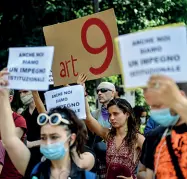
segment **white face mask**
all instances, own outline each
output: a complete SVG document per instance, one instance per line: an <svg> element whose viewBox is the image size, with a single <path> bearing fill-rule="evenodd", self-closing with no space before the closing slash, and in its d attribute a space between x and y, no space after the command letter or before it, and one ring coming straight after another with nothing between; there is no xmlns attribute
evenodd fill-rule
<svg viewBox="0 0 187 179"><path fill-rule="evenodd" d="M146 117L140 117L141 123L141 124L145 124L146 122Z"/></svg>
<svg viewBox="0 0 187 179"><path fill-rule="evenodd" d="M32 93L31 93L21 96L21 100L24 105L28 105L33 101L33 97Z"/></svg>

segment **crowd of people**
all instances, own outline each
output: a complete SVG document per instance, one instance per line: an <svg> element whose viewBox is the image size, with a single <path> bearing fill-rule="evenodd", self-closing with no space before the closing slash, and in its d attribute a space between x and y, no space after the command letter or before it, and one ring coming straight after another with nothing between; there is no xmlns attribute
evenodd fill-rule
<svg viewBox="0 0 187 179"><path fill-rule="evenodd" d="M45 105L37 91L30 91L20 90L19 92L24 108L21 106L17 113L11 109L11 103L14 97L14 90L5 88L9 83L3 76L9 74L7 70L0 71L0 85L5 87L0 87L0 132L1 136L0 149L0 178L13 179L65 179L69 178L74 179L114 179L118 178L131 179L182 179L187 178L187 101L186 97L187 91L187 83L181 83L177 84L167 76L157 75L151 77L144 91L144 96L147 103L150 107L150 112L143 106L135 106L134 109L127 100L120 98L120 94L115 85L109 82L101 82L97 87L98 100L101 107L96 110L91 112L87 97L86 88L85 83L87 79L86 75L82 74L78 77L77 84L84 86L85 92L86 116L86 120L80 120L72 110L65 107L57 107L47 112Z"/></svg>

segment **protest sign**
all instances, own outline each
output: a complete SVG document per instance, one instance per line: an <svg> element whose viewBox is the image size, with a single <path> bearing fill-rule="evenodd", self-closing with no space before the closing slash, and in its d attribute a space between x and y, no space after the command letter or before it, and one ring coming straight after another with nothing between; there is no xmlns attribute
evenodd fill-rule
<svg viewBox="0 0 187 179"><path fill-rule="evenodd" d="M22 47L18 48L10 48L9 50L8 71L11 73L8 77L9 84L8 88L15 89L20 90L18 89L31 90L47 90L49 86L49 74L52 64L53 57L54 51L54 47L26 47L20 48Z"/></svg>
<svg viewBox="0 0 187 179"><path fill-rule="evenodd" d="M49 85L53 85L54 83L53 77L52 74L52 70L50 70L49 79Z"/></svg>
<svg viewBox="0 0 187 179"><path fill-rule="evenodd" d="M187 72L186 68L187 64L187 40L186 27L183 25L170 26L162 28L158 28L125 35L123 35L117 38L117 41L119 49L121 62L122 72L124 72L124 78L125 88L131 89L138 87L145 87L150 76L154 74L163 74L171 77L177 82L187 82L186 78Z"/></svg>
<svg viewBox="0 0 187 179"><path fill-rule="evenodd" d="M118 63L114 48L114 38L118 36L118 33L115 15L113 9L111 9L106 11L97 13L89 16L66 22L44 27L44 33L47 46L48 45L55 46L55 51L53 65L52 70L54 81L54 85L57 86L76 82L77 78L80 73L88 74L88 80L100 78L105 76L109 76L117 74L120 72Z"/></svg>
<svg viewBox="0 0 187 179"><path fill-rule="evenodd" d="M125 91L125 95L124 99L125 99L130 103L132 107L135 107L135 100L136 102L135 97L135 91ZM120 96L120 98L121 98L121 97Z"/></svg>
<svg viewBox="0 0 187 179"><path fill-rule="evenodd" d="M49 91L44 94L47 108L48 111L53 108L60 106L64 107L64 106L73 110L77 115L79 119L86 119L85 103L85 99L84 90L83 86L79 85L75 85L75 86L64 87L59 89Z"/></svg>

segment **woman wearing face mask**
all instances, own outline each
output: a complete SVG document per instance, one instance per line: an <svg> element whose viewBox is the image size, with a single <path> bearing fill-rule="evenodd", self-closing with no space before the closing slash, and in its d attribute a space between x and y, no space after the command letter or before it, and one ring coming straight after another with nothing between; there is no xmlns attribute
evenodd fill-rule
<svg viewBox="0 0 187 179"><path fill-rule="evenodd" d="M88 146L84 146L84 153L81 153L81 157L79 157L76 151L76 147L75 146L72 150L72 154L73 154L72 158L75 162L77 165L78 166L83 169L88 170L94 169L95 160L95 156L93 152ZM38 112L41 113L46 113L47 115L47 112L45 108L44 104L41 99L39 94L38 91L32 91L34 101ZM86 132L87 130L86 126L83 122ZM70 85L65 85L68 86ZM87 137L88 139L88 136Z"/></svg>
<svg viewBox="0 0 187 179"><path fill-rule="evenodd" d="M33 159L34 158L28 149L15 134L15 126L12 117L11 109L9 101L9 97L7 89L0 88L0 93L1 106L0 111L0 124L1 136L4 144L12 162L19 172L27 178L38 179L48 179L52 178L59 179L66 179L69 177L72 179L82 179L90 177L91 174L79 168L72 159L72 155L71 150L75 146L78 155L82 153L82 148L86 141L86 131L82 121L78 119L74 112L69 109L65 108L59 108L53 109L47 114L40 114L37 119L38 124L41 126L41 144L40 149L41 153L45 156L46 160L44 160L32 169L29 166ZM0 85L5 86L9 83L2 78L0 78ZM1 77L5 74L9 74L5 71L0 72L0 77Z"/></svg>
<svg viewBox="0 0 187 179"><path fill-rule="evenodd" d="M137 125L137 129L139 130L141 134L144 134L144 130L147 122L147 113L144 107L142 106L136 106L133 108L136 120Z"/></svg>
<svg viewBox="0 0 187 179"><path fill-rule="evenodd" d="M138 165L140 155L143 142L144 142L144 137L137 132L136 125L136 121L133 110L130 104L124 99L117 98L112 100L108 103L107 107L109 114L109 121L111 124L111 129L103 127L99 124L97 120L93 118L91 114L89 108L89 104L86 98L86 109L87 117L85 121L88 128L106 141L107 145L106 160L107 167L106 174L106 179L124 178L125 179L137 179L135 174L137 165ZM84 74L81 77L80 82L83 86L87 78Z"/></svg>
<svg viewBox="0 0 187 179"><path fill-rule="evenodd" d="M21 90L19 91L20 95L20 98L25 108L25 109L22 114L26 120L27 126L27 146L29 149L32 155L36 157L33 158L36 160L32 160L33 166L37 164L37 163L41 161L42 156L40 152L40 127L37 123L37 117L39 114L38 109L37 111L36 105L34 101L33 94L34 96L35 92L33 92L25 90Z"/></svg>
<svg viewBox="0 0 187 179"><path fill-rule="evenodd" d="M31 91L26 91L22 90L21 92L20 90L20 98L24 106L25 105L26 106L30 105L33 101L33 96Z"/></svg>

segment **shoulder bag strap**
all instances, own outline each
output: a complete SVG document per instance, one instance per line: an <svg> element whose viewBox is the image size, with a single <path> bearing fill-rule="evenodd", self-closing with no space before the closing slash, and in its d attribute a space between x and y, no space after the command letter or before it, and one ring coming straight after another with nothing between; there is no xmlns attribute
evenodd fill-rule
<svg viewBox="0 0 187 179"><path fill-rule="evenodd" d="M175 154L173 149L172 146L171 139L171 135L167 135L166 138L167 145L169 153L171 157L172 162L176 172L176 174L178 178L179 179L185 179L183 174L179 165L178 158Z"/></svg>

